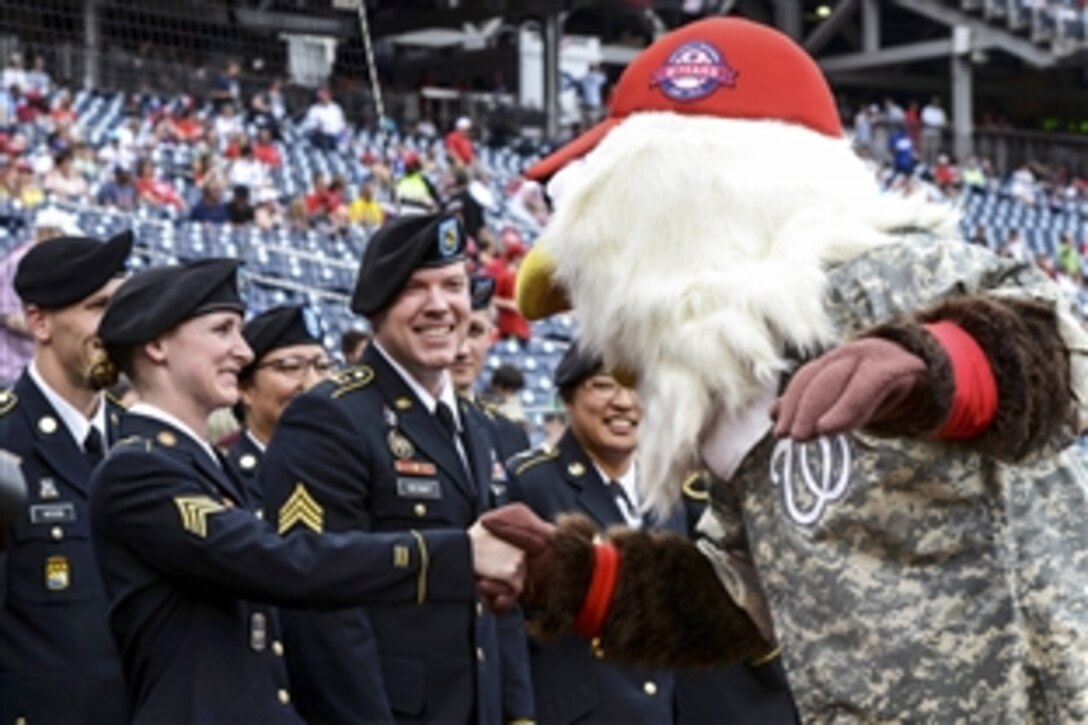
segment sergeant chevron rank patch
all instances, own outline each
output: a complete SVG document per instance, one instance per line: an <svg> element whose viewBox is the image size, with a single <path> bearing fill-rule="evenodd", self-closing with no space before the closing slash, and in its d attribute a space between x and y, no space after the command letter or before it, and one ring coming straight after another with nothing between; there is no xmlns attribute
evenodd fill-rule
<svg viewBox="0 0 1088 725"><path fill-rule="evenodd" d="M200 538L207 538L207 517L211 514L224 510L225 506L207 496L179 496L174 499L180 514L183 528L190 533Z"/></svg>
<svg viewBox="0 0 1088 725"><path fill-rule="evenodd" d="M302 483L297 483L296 487L279 511L278 522L278 533L282 535L298 522L317 533L323 533L323 509L312 497Z"/></svg>

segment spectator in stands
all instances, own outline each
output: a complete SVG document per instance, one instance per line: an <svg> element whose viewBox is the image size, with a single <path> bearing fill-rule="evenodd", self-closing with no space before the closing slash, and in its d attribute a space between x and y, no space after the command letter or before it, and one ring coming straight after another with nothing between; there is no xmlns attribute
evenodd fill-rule
<svg viewBox="0 0 1088 725"><path fill-rule="evenodd" d="M83 176L73 168L71 152L66 150L57 154L54 160L54 167L45 177L43 187L46 192L60 199L70 201L82 201L89 195L89 186Z"/></svg>
<svg viewBox="0 0 1088 725"><path fill-rule="evenodd" d="M1028 161L1024 161L1013 173L1010 179L1009 194L1015 199L1026 205L1032 206L1036 203L1038 189L1035 176Z"/></svg>
<svg viewBox="0 0 1088 725"><path fill-rule="evenodd" d="M181 143L189 144L197 142L205 133L205 124L195 115L193 105L190 101L186 100L182 104L176 115L167 118L165 122L165 132L168 138Z"/></svg>
<svg viewBox="0 0 1088 725"><path fill-rule="evenodd" d="M253 222L255 218L255 211L250 202L251 197L249 189L240 185L233 188L232 197L227 206L227 216L229 223L237 225L245 225Z"/></svg>
<svg viewBox="0 0 1088 725"><path fill-rule="evenodd" d="M884 100L884 106L883 121L891 126L905 126L906 122L906 115L902 107L893 100L890 96L886 96Z"/></svg>
<svg viewBox="0 0 1088 725"><path fill-rule="evenodd" d="M1007 238L998 251L999 254L1016 260L1022 262L1031 262L1031 254L1018 228L1011 228L1008 232Z"/></svg>
<svg viewBox="0 0 1088 725"><path fill-rule="evenodd" d="M892 155L893 167L893 173L887 183L887 188L893 187L896 180L901 177L910 178L913 173L916 162L914 145L905 125L900 124L895 130L889 140L889 149Z"/></svg>
<svg viewBox="0 0 1088 725"><path fill-rule="evenodd" d="M932 171L933 181L935 185L939 188L944 195L949 196L953 195L958 192L961 186L961 181L958 167L952 162L946 154L939 154Z"/></svg>
<svg viewBox="0 0 1088 725"><path fill-rule="evenodd" d="M935 96L922 109L920 118L921 124L921 149L923 162L929 166L933 166L936 162L942 146L943 135L947 126L947 117L939 98Z"/></svg>
<svg viewBox="0 0 1088 725"><path fill-rule="evenodd" d="M136 207L138 199L138 192L133 182L131 173L125 168L118 166L113 168L112 178L100 187L97 197L97 202L101 205L115 208L124 211L133 211Z"/></svg>
<svg viewBox="0 0 1088 725"><path fill-rule="evenodd" d="M209 98L217 109L225 109L227 105L237 106L240 100L240 87L239 83L240 73L240 64L236 61L230 61L223 72L216 76L209 94Z"/></svg>
<svg viewBox="0 0 1088 725"><path fill-rule="evenodd" d="M976 224L975 228L968 240L972 244L984 247L989 247L989 237L986 226L982 222Z"/></svg>
<svg viewBox="0 0 1088 725"><path fill-rule="evenodd" d="M510 244L503 249L506 265L495 279L496 285L494 304L498 310L497 327L499 337L503 339L513 338L523 345L528 343L530 336L530 325L518 309L515 299L517 271L527 250L522 244Z"/></svg>
<svg viewBox="0 0 1088 725"><path fill-rule="evenodd" d="M213 124L213 128L218 139L222 140L231 138L237 134L244 134L245 130L242 117L238 114L236 106L232 103L225 103L216 117Z"/></svg>
<svg viewBox="0 0 1088 725"><path fill-rule="evenodd" d="M604 88L607 82L607 77L599 63L591 63L586 72L578 81L578 86L583 115L583 122L587 127L598 122L602 117L604 109Z"/></svg>
<svg viewBox="0 0 1088 725"><path fill-rule="evenodd" d="M14 290L14 279L19 263L36 243L59 236L82 236L82 232L72 216L53 208L40 211L36 217L33 237L12 249L0 263L0 389L11 387L33 355L34 345L27 327L21 300Z"/></svg>
<svg viewBox="0 0 1088 725"><path fill-rule="evenodd" d="M50 113L50 118L54 127L58 129L68 129L76 122L77 116L73 106L74 100L71 93L67 90L63 90L57 95Z"/></svg>
<svg viewBox="0 0 1088 725"><path fill-rule="evenodd" d="M462 167L458 167L453 170L453 185L449 191L449 197L455 210L460 216L467 235L478 243L480 230L485 226L484 207L479 198L482 194L490 197L490 193L483 184L472 179L468 170Z"/></svg>
<svg viewBox="0 0 1088 725"><path fill-rule="evenodd" d="M53 87L52 80L46 68L46 62L44 56L39 54L34 57L32 68L26 74L26 84L25 89L27 93L33 97L43 98L47 97L51 94Z"/></svg>
<svg viewBox="0 0 1088 725"><path fill-rule="evenodd" d="M247 142L240 147L237 158L231 162L228 172L228 185L235 187L240 186L246 186L254 196L258 190L271 186L271 178L264 163L256 159L252 146Z"/></svg>
<svg viewBox="0 0 1088 725"><path fill-rule="evenodd" d="M275 188L265 187L256 192L254 212L254 222L257 227L264 230L282 227L284 223L284 217Z"/></svg>
<svg viewBox="0 0 1088 725"><path fill-rule="evenodd" d="M361 185L358 196L352 201L348 209L348 216L350 224L372 228L376 228L385 222L385 210L376 197L376 186L374 181L368 180Z"/></svg>
<svg viewBox="0 0 1088 725"><path fill-rule="evenodd" d="M274 78L266 89L254 94L250 102L250 121L260 129L268 129L273 138L280 138L280 125L287 118L288 110L282 90L282 79Z"/></svg>
<svg viewBox="0 0 1088 725"><path fill-rule="evenodd" d="M180 196L169 181L156 178L154 166L150 159L144 158L137 163L137 177L135 183L140 200L144 203L154 208L170 207L181 211L185 205Z"/></svg>
<svg viewBox="0 0 1088 725"><path fill-rule="evenodd" d="M985 173L982 165L977 157L973 156L968 159L961 172L962 183L967 190L973 193L982 193L988 190L989 181Z"/></svg>
<svg viewBox="0 0 1088 725"><path fill-rule="evenodd" d="M308 135L312 144L319 149L326 151L336 151L346 135L347 129L346 121L342 108L333 98L330 90L325 87L318 90L316 100L309 108L301 125L301 130Z"/></svg>
<svg viewBox="0 0 1088 725"><path fill-rule="evenodd" d="M475 159L475 151L471 137L472 123L468 117L462 116L457 119L454 127L447 135L445 139L445 146L451 162L454 166L471 166Z"/></svg>
<svg viewBox="0 0 1088 725"><path fill-rule="evenodd" d="M493 372L489 386L481 397L486 402L495 406L504 416L517 423L522 424L526 423L526 416L519 396L525 385L525 379L523 374L516 366L509 364L503 364Z"/></svg>
<svg viewBox="0 0 1088 725"><path fill-rule="evenodd" d="M522 180L507 203L507 214L523 227L535 235L541 231L548 220L549 214L541 185L536 181Z"/></svg>
<svg viewBox="0 0 1088 725"><path fill-rule="evenodd" d="M357 365L361 359L364 352L370 341L370 335L362 330L356 329L348 329L343 332L341 336L340 347L341 353L345 363L349 366Z"/></svg>
<svg viewBox="0 0 1088 725"><path fill-rule="evenodd" d="M861 156L870 156L873 151L873 126L874 118L867 104L861 104L854 117L854 134L853 141L855 148Z"/></svg>
<svg viewBox="0 0 1088 725"><path fill-rule="evenodd" d="M14 52L10 54L8 62L0 76L0 84L6 89L17 89L21 92L24 92L28 85L28 80L23 59L22 54L18 52Z"/></svg>
<svg viewBox="0 0 1088 725"><path fill-rule="evenodd" d="M203 187L200 199L192 208L189 215L190 221L217 224L227 223L229 219L227 208L222 197L223 188L217 184L208 184Z"/></svg>
<svg viewBox="0 0 1088 725"><path fill-rule="evenodd" d="M1075 278L1081 276L1083 263L1081 257L1071 236L1068 232L1061 232L1059 238L1057 250L1057 259L1060 270L1070 277Z"/></svg>
<svg viewBox="0 0 1088 725"><path fill-rule="evenodd" d="M130 150L124 150L121 145L120 136L116 131L110 133L107 143L98 150L98 160L102 167L109 169L115 169L120 168L130 171L134 170L135 159Z"/></svg>
<svg viewBox="0 0 1088 725"><path fill-rule="evenodd" d="M434 211L442 206L442 200L437 190L431 181L423 172L422 163L418 154L411 152L405 156L404 163L405 174L396 182L395 191L401 213L424 213Z"/></svg>
<svg viewBox="0 0 1088 725"><path fill-rule="evenodd" d="M278 168L282 166L282 159L271 128L267 127L263 127L258 130L257 140L253 143L253 154L255 158L269 168Z"/></svg>

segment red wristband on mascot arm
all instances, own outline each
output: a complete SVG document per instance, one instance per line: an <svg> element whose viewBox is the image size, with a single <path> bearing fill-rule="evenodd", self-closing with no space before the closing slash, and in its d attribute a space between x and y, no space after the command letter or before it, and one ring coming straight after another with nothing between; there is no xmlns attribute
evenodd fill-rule
<svg viewBox="0 0 1088 725"><path fill-rule="evenodd" d="M597 637L604 624L611 602L618 578L620 559L619 550L610 543L605 542L594 545L595 559L593 573L582 607L573 626L573 631L589 639Z"/></svg>
<svg viewBox="0 0 1088 725"><path fill-rule="evenodd" d="M992 422L996 416L998 405L998 389L992 368L983 350L969 334L956 324L945 320L924 326L935 337L950 359L955 386L953 399L947 419L933 436L937 439L962 440L973 438L983 432Z"/></svg>

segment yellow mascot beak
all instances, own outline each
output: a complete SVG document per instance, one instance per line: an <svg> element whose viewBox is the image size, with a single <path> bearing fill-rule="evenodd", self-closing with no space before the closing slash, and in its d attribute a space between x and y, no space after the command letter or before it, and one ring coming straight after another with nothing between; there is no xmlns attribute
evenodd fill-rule
<svg viewBox="0 0 1088 725"><path fill-rule="evenodd" d="M556 264L553 258L545 251L538 247L533 247L523 260L518 272L516 283L516 303L522 314L529 320L537 320L572 309L566 291L556 283L554 277Z"/></svg>

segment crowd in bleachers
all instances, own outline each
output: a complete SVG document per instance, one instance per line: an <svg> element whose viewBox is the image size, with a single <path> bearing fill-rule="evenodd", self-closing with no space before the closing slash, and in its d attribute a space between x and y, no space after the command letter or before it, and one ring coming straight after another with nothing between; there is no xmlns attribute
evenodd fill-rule
<svg viewBox="0 0 1088 725"><path fill-rule="evenodd" d="M551 371L571 333L571 321L564 317L529 327L513 305L513 280L519 260L547 220L548 210L541 188L518 175L530 157L509 147L492 147L472 138L472 122L463 117L445 135L429 121L404 132L387 123L374 130L349 124L334 98L322 88L308 108L289 109L277 81L246 99L240 98L236 67L228 66L206 99L77 92L55 87L39 60L26 70L14 57L0 78L0 203L6 223L0 230L0 254L26 236L19 224L31 222L35 210L56 205L74 211L84 232L102 237L133 226L138 240L138 265L217 255L244 258L250 307L254 313L274 304L306 301L318 310L326 327L326 346L338 350L340 335L366 323L350 314L345 303L369 232L392 214L451 203L459 207L473 242L471 253L480 270L496 278L499 343L494 349L489 369L511 364L524 373L525 385L517 402L537 418L552 404ZM964 238L1040 265L1064 284L1088 313L1083 271L1088 241L1088 183L1062 171L1027 164L1002 178L986 159L951 160L942 144L947 120L938 101L901 108L889 97L882 106L863 106L853 118L854 143L892 193L926 193L964 206Z"/></svg>

